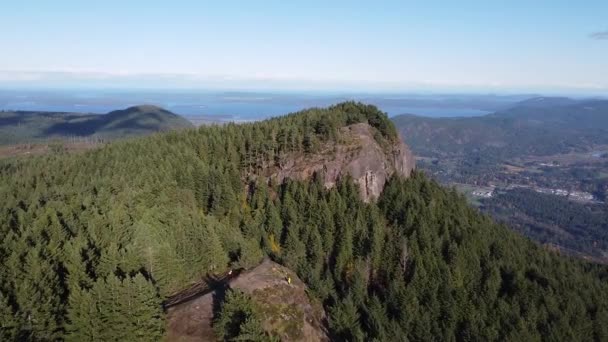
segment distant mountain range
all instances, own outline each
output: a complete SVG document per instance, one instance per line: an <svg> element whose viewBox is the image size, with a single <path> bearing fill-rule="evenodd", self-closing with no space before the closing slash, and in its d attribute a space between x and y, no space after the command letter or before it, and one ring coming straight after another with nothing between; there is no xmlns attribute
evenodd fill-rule
<svg viewBox="0 0 608 342"><path fill-rule="evenodd" d="M495 113L479 117L439 118L431 118L408 114L396 116L392 119L408 144L417 155L435 157L450 154L469 154L474 153L482 156L508 158L520 155L547 155L584 150L594 145L608 144L608 100L576 100L564 98L538 97L520 102L513 106Z"/></svg>
<svg viewBox="0 0 608 342"><path fill-rule="evenodd" d="M140 105L121 110L113 111L106 114L93 114L58 112L6 111L0 112L0 144L8 144L32 142L56 138L75 137L97 137L105 139L113 139L125 137L145 135L157 132L195 127L191 122L180 116L164 109L150 105Z"/></svg>

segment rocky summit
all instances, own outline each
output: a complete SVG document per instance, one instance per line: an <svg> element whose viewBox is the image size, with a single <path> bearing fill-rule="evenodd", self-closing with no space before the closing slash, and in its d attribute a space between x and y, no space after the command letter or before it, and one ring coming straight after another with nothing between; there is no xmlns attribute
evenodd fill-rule
<svg viewBox="0 0 608 342"><path fill-rule="evenodd" d="M316 173L321 175L326 188L332 188L341 177L350 176L359 187L361 197L366 203L378 198L382 191L385 183L395 173L401 176L407 177L415 167L414 155L401 139L381 145L375 137L378 133L375 128L366 123L357 123L341 128L338 139L329 142L322 147L319 152L311 154L299 153L292 153L283 164L265 170L265 175L280 183L287 179L308 180Z"/></svg>

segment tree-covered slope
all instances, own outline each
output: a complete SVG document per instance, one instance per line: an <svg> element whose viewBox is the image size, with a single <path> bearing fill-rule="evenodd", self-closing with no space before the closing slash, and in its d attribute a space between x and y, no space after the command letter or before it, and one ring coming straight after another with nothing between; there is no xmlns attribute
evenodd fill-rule
<svg viewBox="0 0 608 342"><path fill-rule="evenodd" d="M543 244L550 244L576 255L578 254L605 263L608 259L608 211L603 204L584 204L559 196L541 193L528 189L512 189L514 190L499 193L493 197L482 200L483 209L498 219L508 222L512 228L534 239Z"/></svg>
<svg viewBox="0 0 608 342"><path fill-rule="evenodd" d="M297 181L286 179L281 185L258 176L269 163L281 163L296 151L311 156L323 145L339 140L341 128L358 123L369 123L380 146L397 143L397 131L386 115L369 105L345 103L324 109L314 109L261 122L238 125L212 126L109 144L103 148L77 155L53 155L0 162L0 284L0 337L4 340L160 340L164 333L163 299L209 274L220 274L232 267L250 268L267 255L296 272L327 309L329 334L336 340L541 340L604 340L608 338L608 274L605 268L566 259L542 249L470 208L462 197L414 172L407 180L394 175L376 203L364 203L353 180L344 175L333 188L326 188L321 174ZM237 314L230 324L216 326L223 336L242 336L256 331L258 339L269 339L273 331L261 333L253 320ZM234 302L231 310L241 310Z"/></svg>
<svg viewBox="0 0 608 342"><path fill-rule="evenodd" d="M395 124L415 153L420 155L432 157L466 155L475 155L489 159L518 157L524 155L548 155L573 151L587 151L591 146L599 144L608 144L608 100L594 100L578 101L560 98L536 98L522 102L511 108L493 114L480 117L454 118L429 118L412 115L402 115L392 118Z"/></svg>
<svg viewBox="0 0 608 342"><path fill-rule="evenodd" d="M157 132L195 127L189 121L180 116L158 107L149 105L143 105L115 111L102 115L75 113L53 112L7 111L0 112L0 144L28 143L43 140L70 137L87 137L94 136L98 138L111 139L151 134Z"/></svg>

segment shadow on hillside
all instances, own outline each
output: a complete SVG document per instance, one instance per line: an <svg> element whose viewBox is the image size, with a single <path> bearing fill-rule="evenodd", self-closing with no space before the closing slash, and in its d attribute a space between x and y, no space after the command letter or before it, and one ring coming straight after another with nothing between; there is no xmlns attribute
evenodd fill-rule
<svg viewBox="0 0 608 342"><path fill-rule="evenodd" d="M82 117L76 116L71 120L54 124L42 132L41 136L58 135L66 135L87 136L102 133L113 133L114 131L129 132L156 132L162 130L167 123L162 116L156 113L146 113L145 117L141 116L129 118L124 116L124 113L108 114L80 120Z"/></svg>
<svg viewBox="0 0 608 342"><path fill-rule="evenodd" d="M61 113L56 113L52 112L46 113L35 112L21 111L17 111L13 112L6 112L0 113L0 128L7 126L26 125L35 120L40 118L49 119L60 119L64 120L65 116L61 116L60 117Z"/></svg>
<svg viewBox="0 0 608 342"><path fill-rule="evenodd" d="M95 134L98 129L103 125L104 121L100 118L92 117L87 119L75 121L76 120L70 121L62 122L54 124L44 130L41 134L42 137L47 136L60 135L86 136Z"/></svg>
<svg viewBox="0 0 608 342"><path fill-rule="evenodd" d="M107 115L104 126L111 126L112 128L127 129L134 129L157 130L160 126L168 123L164 117L157 113L146 113L145 116L141 115L133 117L129 117L114 115L111 113Z"/></svg>
<svg viewBox="0 0 608 342"><path fill-rule="evenodd" d="M15 115L16 116L4 117L0 117L0 128L1 128L5 126L15 126L19 124L21 122L23 122L23 118L19 117Z"/></svg>

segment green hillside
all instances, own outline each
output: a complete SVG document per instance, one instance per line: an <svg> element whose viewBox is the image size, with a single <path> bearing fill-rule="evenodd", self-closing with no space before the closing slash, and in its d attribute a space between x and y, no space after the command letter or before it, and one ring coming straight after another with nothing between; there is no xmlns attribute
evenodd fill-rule
<svg viewBox="0 0 608 342"><path fill-rule="evenodd" d="M608 213L608 207L597 201L605 201L608 191L608 181L603 176L608 165L603 156L608 144L608 100L577 100L565 98L539 97L523 101L512 107L486 116L465 118L427 118L410 115L396 116L393 121L416 155L421 158L417 164L444 184L453 184L463 189L468 188L474 202L481 206L482 210L497 219L504 220L511 227L540 243L554 246L565 252L605 263L608 259L607 245L608 241L602 220ZM558 198L554 195L543 195L538 192L559 192L586 193L587 199L573 203L577 197ZM493 189L488 198L481 199L473 193L481 193ZM526 188L530 191L514 191L513 188Z"/></svg>
<svg viewBox="0 0 608 342"><path fill-rule="evenodd" d="M180 116L158 107L149 105L143 105L116 111L103 115L75 113L53 112L0 111L0 144L28 143L52 139L58 139L68 137L95 137L105 139L113 139L125 137L144 135L167 130L190 128L194 127L190 122Z"/></svg>
<svg viewBox="0 0 608 342"><path fill-rule="evenodd" d="M519 103L518 105L503 111L480 117L452 118L430 118L411 115L401 115L393 118L394 123L405 138L407 144L419 155L433 157L452 155L475 155L481 158L502 159L525 155L549 155L574 151L585 151L596 144L608 144L608 100L598 100L577 101L558 98L536 98Z"/></svg>
<svg viewBox="0 0 608 342"><path fill-rule="evenodd" d="M55 155L0 161L0 303L0 340L113 340L118 341L161 340L164 332L162 300L209 274L221 274L230 268L252 268L266 255L295 271L325 308L329 333L335 341L472 340L538 341L543 340L599 341L608 340L608 269L566 258L541 248L469 207L464 198L415 172L408 180L396 177L389 182L377 203L364 204L353 181L346 176L334 187L327 190L314 174L309 180L275 184L257 176L265 167L296 151L305 156L314 155L321 144L339 141L342 126L368 122L381 145L396 142L397 131L387 116L372 106L349 102L322 109L313 109L256 123L209 126L112 143L97 150L71 155ZM230 299L231 323L216 326L220 335L244 339L256 332L256 340L269 340L272 332L260 333L259 321L247 319L247 299Z"/></svg>

